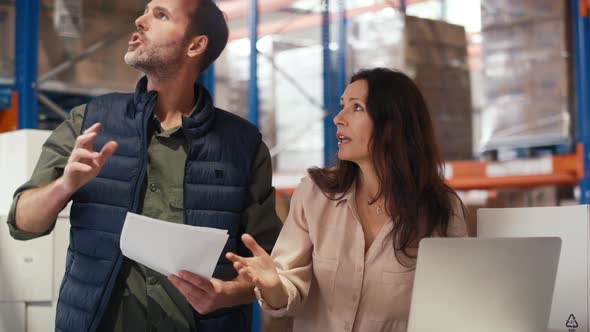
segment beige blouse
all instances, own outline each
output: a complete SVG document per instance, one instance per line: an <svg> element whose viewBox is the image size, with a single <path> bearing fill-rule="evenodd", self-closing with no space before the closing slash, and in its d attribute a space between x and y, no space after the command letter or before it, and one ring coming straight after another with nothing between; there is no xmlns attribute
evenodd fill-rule
<svg viewBox="0 0 590 332"><path fill-rule="evenodd" d="M414 271L403 266L395 258L391 236L386 236L391 232L393 225L391 221L384 225L365 254L364 234L356 210L354 186L340 201L328 200L309 177L304 177L292 197L290 212L271 255L289 295L287 307L276 310L265 304L256 290L261 307L272 316L294 316L293 331L406 331L414 276ZM449 224L449 236L466 236L467 232L462 213L456 213Z"/></svg>

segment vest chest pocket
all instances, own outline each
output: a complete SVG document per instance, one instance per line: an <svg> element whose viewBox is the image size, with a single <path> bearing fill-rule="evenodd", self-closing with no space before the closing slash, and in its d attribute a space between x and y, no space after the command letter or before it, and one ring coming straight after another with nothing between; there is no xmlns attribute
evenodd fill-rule
<svg viewBox="0 0 590 332"><path fill-rule="evenodd" d="M202 166L194 165L189 168L186 177L189 183L198 183L210 185L235 186L240 186L244 184L244 176L246 175L243 169L239 169L235 165L228 162L215 162L206 166L200 165Z"/></svg>

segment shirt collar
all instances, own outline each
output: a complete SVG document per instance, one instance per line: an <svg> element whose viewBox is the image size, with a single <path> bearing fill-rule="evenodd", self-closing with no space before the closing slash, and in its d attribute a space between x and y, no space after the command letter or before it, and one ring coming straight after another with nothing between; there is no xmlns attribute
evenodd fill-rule
<svg viewBox="0 0 590 332"><path fill-rule="evenodd" d="M339 204L346 204L346 205L356 219L356 220L360 220L357 209L356 198L356 181L357 180L353 181L348 191L339 199L335 201L335 206L337 207L341 205Z"/></svg>
<svg viewBox="0 0 590 332"><path fill-rule="evenodd" d="M153 115L153 119L156 130L157 133L162 135L168 137L172 136L177 133L180 133L180 126L166 130L162 129L160 121L155 113ZM202 105L201 104L202 89L196 89L195 103L191 111L187 117L192 117L197 114L200 110Z"/></svg>
<svg viewBox="0 0 590 332"><path fill-rule="evenodd" d="M355 206L356 200L356 194L355 196L356 190L356 180L354 180L351 185L348 191L340 198L336 200L334 200L334 204L335 206L339 206L341 204L345 203L351 207L351 208Z"/></svg>

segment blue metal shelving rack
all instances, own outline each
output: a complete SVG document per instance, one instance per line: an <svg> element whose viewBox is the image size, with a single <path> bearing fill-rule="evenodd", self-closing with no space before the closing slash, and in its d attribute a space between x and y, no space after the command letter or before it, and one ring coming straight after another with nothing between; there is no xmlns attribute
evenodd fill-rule
<svg viewBox="0 0 590 332"><path fill-rule="evenodd" d="M20 0L15 2L16 6L15 52L15 87L18 93L18 128L22 129L27 128L38 128L38 110L36 86L37 76L38 25L39 9L39 0Z"/></svg>
<svg viewBox="0 0 590 332"><path fill-rule="evenodd" d="M336 128L333 122L333 118L339 111L340 97L344 91L347 84L346 55L346 36L347 30L346 7L345 0L338 0L337 15L338 38L336 56L336 62L333 61L333 53L331 49L331 35L330 0L322 0L322 29L323 67L324 110L326 114L323 122L324 128L324 166L333 166L337 151Z"/></svg>
<svg viewBox="0 0 590 332"><path fill-rule="evenodd" d="M249 77L248 86L248 120L257 127L259 127L259 101L258 78L257 72L258 68L258 53L257 49L259 17L258 4L258 0L250 0L249 17L250 43ZM261 313L259 305L257 301L254 301L253 305L252 322L252 331L256 332L261 331Z"/></svg>
<svg viewBox="0 0 590 332"><path fill-rule="evenodd" d="M324 92L323 96L324 108L326 115L324 119L324 165L331 165L333 156L337 149L335 137L335 133L329 129L334 127L330 120L333 118L333 94L333 75L332 56L330 48L330 0L322 0L322 25L321 29L322 33L323 61L323 88Z"/></svg>
<svg viewBox="0 0 590 332"><path fill-rule="evenodd" d="M573 45L575 89L577 117L577 141L583 145L583 177L580 181L580 204L586 204L590 203L590 26L589 22L590 0L572 0L572 19Z"/></svg>
<svg viewBox="0 0 590 332"><path fill-rule="evenodd" d="M249 17L250 43L249 79L248 86L248 120L257 127L259 126L259 102L258 79L257 71L258 69L258 54L257 50L258 32L259 17L258 6L258 0L250 0Z"/></svg>

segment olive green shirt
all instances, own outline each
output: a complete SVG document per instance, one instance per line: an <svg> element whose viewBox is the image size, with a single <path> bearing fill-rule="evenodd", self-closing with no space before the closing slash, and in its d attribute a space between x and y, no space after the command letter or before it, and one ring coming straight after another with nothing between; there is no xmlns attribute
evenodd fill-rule
<svg viewBox="0 0 590 332"><path fill-rule="evenodd" d="M195 322L192 308L178 290L170 283L166 277L132 260L125 259L99 330L104 331L189 331L194 329ZM188 142L182 132L181 126L163 131L158 120L154 115L153 124L154 132L149 142L147 174L143 192L143 203L141 214L150 217L177 223L184 223L183 200L183 183L185 162L188 154ZM8 217L8 224L12 237L19 240L32 239L51 233L53 226L44 234L33 234L19 230L15 227L16 207L20 194L27 189L45 186L62 175L76 138L80 134L86 106L82 105L72 110L69 117L54 131L43 146L42 152L31 179L17 190ZM261 141L253 166L253 175L249 190L253 203L242 213L241 228L245 233L251 234L264 249L271 252L281 227L281 223L275 211L275 193L271 183L272 175L271 159L267 146ZM197 100L193 113L199 110Z"/></svg>

